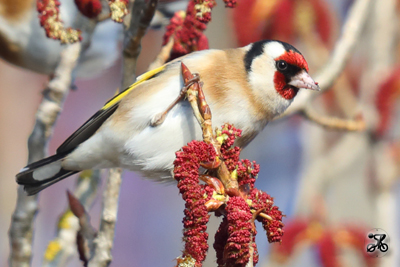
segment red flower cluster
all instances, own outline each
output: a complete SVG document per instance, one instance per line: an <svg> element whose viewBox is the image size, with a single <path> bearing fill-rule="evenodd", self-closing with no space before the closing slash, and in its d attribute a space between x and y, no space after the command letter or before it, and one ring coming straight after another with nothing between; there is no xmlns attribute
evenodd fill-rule
<svg viewBox="0 0 400 267"><path fill-rule="evenodd" d="M198 20L196 16L195 7L194 9L195 3L191 0L188 5L186 13L181 11L176 12L170 21L170 24L166 28L166 32L163 38L164 38L163 45L167 44L171 37L172 39L173 37L174 43L171 53L170 60L184 55L189 53L193 51L203 50L209 48L208 43L208 39L203 33L206 28L206 24Z"/></svg>
<svg viewBox="0 0 400 267"><path fill-rule="evenodd" d="M333 228L331 227L327 227L322 221L314 219L303 219L297 218L285 226L285 235L282 244L279 246L274 246L272 253L276 261L283 264L289 260L298 247L303 247L303 244L309 244L314 245L320 259L321 266L330 267L341 266L339 254L342 248L348 249L351 248L359 252L363 256L364 262L366 267L373 267L377 266L377 260L366 253L364 241L367 229L359 226L346 225Z"/></svg>
<svg viewBox="0 0 400 267"><path fill-rule="evenodd" d="M233 8L236 7L237 1L235 0L224 0L225 4L225 7Z"/></svg>
<svg viewBox="0 0 400 267"><path fill-rule="evenodd" d="M235 140L242 132L230 125L224 125L221 130L216 130L216 139L221 145L221 156L228 168L231 179L237 179L239 186L237 195L229 195L226 190L222 190L218 187L222 186L221 182L217 186L212 181L213 177L201 178L208 180L206 185L199 184L199 167L208 165L216 160L217 155L213 145L198 141L193 141L176 153L176 159L174 163L174 175L178 182L178 187L185 202L184 235L185 249L178 263L186 263L195 260L195 266L200 266L206 255L208 249L206 227L209 218L207 207L218 215L223 214L225 216L215 237L214 248L217 252L218 266L245 266L252 257L253 263L257 264L258 256L255 241L256 230L254 223L255 218L260 221L267 232L268 242L280 242L283 234L282 214L274 204L271 196L253 187L259 171L259 165L248 160L239 160L240 149L233 146Z"/></svg>
<svg viewBox="0 0 400 267"><path fill-rule="evenodd" d="M94 18L98 16L102 10L102 5L100 1L101 0L75 0L75 3L79 11L85 16L89 18Z"/></svg>
<svg viewBox="0 0 400 267"><path fill-rule="evenodd" d="M204 50L209 48L207 37L202 33L207 29L207 24L211 19L211 10L216 4L215 0L191 0L188 4L186 12L179 11L171 18L170 23L166 28L166 32L163 38L163 45L167 44L171 38L173 38L174 44L171 53L170 60L184 55L194 51ZM224 0L227 7L234 7L236 4L236 0Z"/></svg>
<svg viewBox="0 0 400 267"><path fill-rule="evenodd" d="M240 197L230 197L225 209L227 213L227 229L228 237L226 241L224 257L226 266L244 266L249 262L251 254L249 249L253 249L253 265L257 264L258 260L258 254L255 242L256 230L254 226L253 217L249 206L244 198ZM221 258L217 260L221 263ZM223 227L226 224L222 224Z"/></svg>
<svg viewBox="0 0 400 267"><path fill-rule="evenodd" d="M392 111L395 109L397 101L400 95L399 85L400 83L399 74L400 76L400 66L394 69L390 76L379 86L378 91L376 95L375 103L379 116L379 122L376 128L375 133L378 137L384 136L388 131L392 123L393 117L394 112Z"/></svg>
<svg viewBox="0 0 400 267"><path fill-rule="evenodd" d="M217 131L217 140L219 140L221 144L222 142L221 148L221 152L223 156L224 161L227 166L228 170L231 172L235 170L236 168L236 164L239 162L240 148L233 145L237 137L241 137L241 130L235 128L231 125L227 124L223 125L223 126L221 131Z"/></svg>
<svg viewBox="0 0 400 267"><path fill-rule="evenodd" d="M225 246L227 242L229 236L228 233L228 218L224 217L215 235L214 242L213 246L216 252L217 262L218 266L224 266L225 264L224 254Z"/></svg>
<svg viewBox="0 0 400 267"><path fill-rule="evenodd" d="M56 0L37 0L37 8L39 15L40 25L45 29L46 35L49 38L60 40L62 44L71 43L78 42L76 41L81 41L82 38L80 34L80 31L69 28L65 29L62 21L59 16L59 10L60 2Z"/></svg>
<svg viewBox="0 0 400 267"><path fill-rule="evenodd" d="M323 0L285 0L277 1L255 0L247 0L245 4L239 6L234 10L233 19L237 38L240 45L245 45L263 39L276 39L288 42L290 43L294 41L306 31L314 33L324 44L328 46L332 45L334 33L334 24L335 20L332 12L332 8Z"/></svg>
<svg viewBox="0 0 400 267"><path fill-rule="evenodd" d="M176 152L176 159L174 162L175 167L174 172L174 176L178 183L178 187L182 196L185 201L185 216L183 220L184 228L184 233L185 249L183 255L185 257L190 257L196 260L196 266L200 266L204 260L208 249L208 243L207 245L208 235L206 232L209 216L205 204L211 197L213 191L208 185L199 185L199 168L201 162L213 162L215 158L216 154L212 145L197 141L192 141L180 151ZM206 198L202 197L206 194Z"/></svg>
<svg viewBox="0 0 400 267"><path fill-rule="evenodd" d="M270 243L275 242L281 242L284 231L282 229L284 225L282 222L282 218L283 216L281 211L277 207L272 204L274 204L273 199L271 196L264 192L253 187L250 192L248 197L252 202L252 206L257 212L262 211L271 218L264 218L256 217L262 224L267 233L268 240Z"/></svg>
<svg viewBox="0 0 400 267"><path fill-rule="evenodd" d="M255 161L251 162L247 159L245 159L238 162L237 169L238 178L239 186L243 186L247 184L251 187L249 188L254 188L254 184L257 176L259 172L259 165Z"/></svg>
<svg viewBox="0 0 400 267"><path fill-rule="evenodd" d="M211 11L214 6L216 6L216 4L215 0L193 0L193 1L195 4L195 9L197 12L197 14L196 15L198 20L202 22L207 23L210 21L211 21Z"/></svg>

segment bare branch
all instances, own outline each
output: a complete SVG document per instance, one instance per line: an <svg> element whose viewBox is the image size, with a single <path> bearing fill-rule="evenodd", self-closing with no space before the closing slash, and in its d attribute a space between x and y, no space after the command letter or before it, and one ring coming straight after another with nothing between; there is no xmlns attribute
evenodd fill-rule
<svg viewBox="0 0 400 267"><path fill-rule="evenodd" d="M117 217L118 207L118 197L119 197L121 181L122 181L121 177L122 169L111 169L107 184L106 189L103 195L103 205L100 229L94 241L95 248L94 249L94 254L89 263L88 267L95 266L108 266L112 259L111 250L113 246L114 233L115 229L115 225Z"/></svg>
<svg viewBox="0 0 400 267"><path fill-rule="evenodd" d="M321 89L321 93L329 89L343 70L349 57L353 52L356 42L359 37L367 19L369 8L372 1L370 0L356 0L353 5L350 11L347 19L343 26L343 31L341 37L337 42L334 50L326 65L316 75L315 80L318 82ZM279 118L294 114L304 109L305 106L309 105L310 100L318 95L308 90L303 90L295 99L291 105Z"/></svg>
<svg viewBox="0 0 400 267"><path fill-rule="evenodd" d="M324 116L315 111L312 105L307 105L302 111L302 115L308 119L324 127L331 129L347 131L364 131L366 128L366 124L364 120L360 117L354 120L348 120L330 116Z"/></svg>
<svg viewBox="0 0 400 267"><path fill-rule="evenodd" d="M60 62L56 68L54 77L49 83L44 92L44 96L36 114L36 123L28 141L28 146L29 152L28 163L44 158L46 145L52 132L53 127L61 109L64 100L70 89L72 80L72 72L76 65L81 49L81 43L76 43L67 46L61 53ZM18 196L16 208L13 214L9 234L11 249L9 261L10 266L30 266L32 251L33 221L38 209L38 195L32 196L28 196L24 191L22 185L18 189Z"/></svg>
<svg viewBox="0 0 400 267"><path fill-rule="evenodd" d="M170 38L170 39L167 44L162 47L160 52L157 56L155 60L151 63L148 69L148 70L152 70L157 68L165 64L165 62L169 59L173 46L174 43L173 38Z"/></svg>
<svg viewBox="0 0 400 267"><path fill-rule="evenodd" d="M137 60L139 55L141 51L141 40L145 33L154 15L157 6L158 0L150 0L147 6L145 6L145 0L135 0L132 8L131 15L131 19L129 28L125 32L124 44L123 57L123 73L122 88L126 88L130 85L135 81L135 75Z"/></svg>

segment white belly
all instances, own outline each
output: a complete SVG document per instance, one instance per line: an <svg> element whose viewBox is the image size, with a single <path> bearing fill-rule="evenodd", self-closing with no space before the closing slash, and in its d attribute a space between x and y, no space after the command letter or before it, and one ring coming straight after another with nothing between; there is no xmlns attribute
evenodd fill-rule
<svg viewBox="0 0 400 267"><path fill-rule="evenodd" d="M168 115L163 123L156 127L149 126L139 133L131 137L124 146L124 153L120 154L120 163L122 167L135 171L140 171L146 176L165 178L167 177L159 177L159 172L165 172L164 176L170 176L170 172L173 168L173 162L175 158L175 152L192 140L202 140L202 134L200 126L194 116L189 103L186 101L177 105Z"/></svg>

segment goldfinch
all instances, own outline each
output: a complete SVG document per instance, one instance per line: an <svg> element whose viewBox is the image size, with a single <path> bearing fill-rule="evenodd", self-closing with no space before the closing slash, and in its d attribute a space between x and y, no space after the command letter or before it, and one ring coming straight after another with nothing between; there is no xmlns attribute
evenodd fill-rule
<svg viewBox="0 0 400 267"><path fill-rule="evenodd" d="M176 99L184 85L181 73L181 61L193 72L198 73L203 84L203 90L207 101L212 111L212 124L218 126L229 122L242 130L242 137L237 140L237 145L244 148L272 119L286 110L300 89L320 90L318 86L309 75L307 62L299 51L289 44L279 41L263 40L238 49L198 51L177 59L159 68L140 76L134 84L109 101L58 148L55 155L33 163L22 169L16 176L17 183L23 185L29 195L35 194L45 188L77 172L87 169L120 167L139 172L146 177L163 181L171 179L175 152L192 140L202 140L202 132L193 114L190 104L186 101L181 101L168 112L162 124L153 127L152 121Z"/></svg>

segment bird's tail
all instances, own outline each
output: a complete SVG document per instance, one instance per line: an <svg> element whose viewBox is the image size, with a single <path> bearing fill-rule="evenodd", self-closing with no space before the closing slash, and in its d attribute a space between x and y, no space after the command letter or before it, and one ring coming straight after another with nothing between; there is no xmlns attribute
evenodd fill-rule
<svg viewBox="0 0 400 267"><path fill-rule="evenodd" d="M30 164L21 170L16 176L16 180L19 185L24 185L24 189L28 195L33 195L53 184L79 171L66 170L62 168L61 161L70 153L60 153L38 161Z"/></svg>

